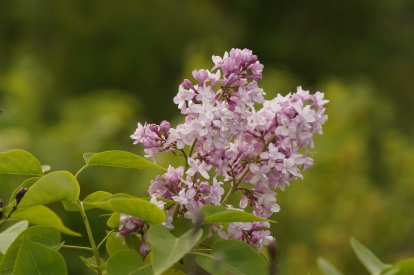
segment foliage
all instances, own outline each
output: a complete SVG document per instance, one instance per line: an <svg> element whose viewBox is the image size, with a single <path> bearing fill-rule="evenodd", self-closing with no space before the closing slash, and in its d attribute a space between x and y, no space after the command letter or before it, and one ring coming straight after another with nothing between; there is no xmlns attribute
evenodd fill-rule
<svg viewBox="0 0 414 275"><path fill-rule="evenodd" d="M350 242L354 252L360 261L368 271L372 275L410 275L414 274L414 258L407 259L403 261L398 262L392 265L390 264L385 264L380 260L367 248L360 243L356 239L352 238ZM324 275L341 275L342 273L337 270L333 265L323 258L318 258L318 264L320 269Z"/></svg>

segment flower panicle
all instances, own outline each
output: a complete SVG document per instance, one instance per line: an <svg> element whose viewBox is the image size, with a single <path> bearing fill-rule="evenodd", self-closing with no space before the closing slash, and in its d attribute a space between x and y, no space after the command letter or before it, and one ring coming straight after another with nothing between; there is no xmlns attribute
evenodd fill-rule
<svg viewBox="0 0 414 275"><path fill-rule="evenodd" d="M242 198L239 205L242 210L249 206L255 215L266 219L281 209L276 202L276 189L284 190L292 182L304 176L300 173L313 165L313 161L308 150L314 147L313 138L315 134L322 134L322 126L328 119L324 105L329 102L320 91L312 94L300 87L293 93L283 96L279 94L271 100L264 100L265 93L257 84L262 78L263 66L251 50L233 49L222 57L212 56L214 66L211 71L203 69L193 71L192 75L196 82L185 79L179 86L177 95L172 99L185 116L184 122L173 129L168 121L164 121L159 124L139 124L132 137L134 144L141 143L147 156L152 158L155 163L157 153L168 151L181 151L186 159L186 166L175 168L170 166L165 174L157 177L151 182L148 193L152 196L176 201L179 206L179 213L186 218L195 220L200 207L207 204L218 205L225 203L222 199L225 192L222 185L231 182L234 189L242 193ZM241 239L255 247L260 248L274 240L270 235L270 231L261 229L264 225L260 223L230 223L226 229L214 227L222 238ZM239 188L240 182L249 182L252 188ZM188 152L184 153L185 145L192 147Z"/></svg>

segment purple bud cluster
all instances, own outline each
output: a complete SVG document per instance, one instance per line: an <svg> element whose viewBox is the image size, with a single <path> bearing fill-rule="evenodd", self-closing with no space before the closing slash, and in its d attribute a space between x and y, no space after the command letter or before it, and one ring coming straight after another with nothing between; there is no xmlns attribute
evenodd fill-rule
<svg viewBox="0 0 414 275"><path fill-rule="evenodd" d="M185 167L169 167L166 173L152 181L148 191L150 195L176 201L179 206L178 213L186 218L194 219L200 207L207 204L224 205L232 194L237 191L243 193L239 206L243 209L250 206L254 215L267 218L281 209L276 203L276 188L283 190L289 183L303 177L301 172L314 164L306 148L314 148L313 137L316 133L322 134L322 126L328 119L323 105L328 102L322 93L311 94L298 86L296 93L283 96L279 95L270 101L264 99L265 92L256 84L262 79L263 66L250 50L231 49L230 54L225 53L224 57L213 56L214 66L212 70L193 70L194 83L186 78L180 85L174 102L186 117L183 123L174 128L165 120L159 125L138 123L138 128L132 136L134 144L141 143L148 157L153 157L154 163L158 152L171 151L175 154L182 154L186 160ZM260 247L271 240L270 231L262 229L263 223L230 223L227 228L215 227L221 237L243 240L255 247ZM222 200L224 193L223 184L233 185L226 197ZM250 187L239 187L242 182L250 183ZM261 109L255 110L258 105L262 105ZM191 149L184 151L186 145Z"/></svg>

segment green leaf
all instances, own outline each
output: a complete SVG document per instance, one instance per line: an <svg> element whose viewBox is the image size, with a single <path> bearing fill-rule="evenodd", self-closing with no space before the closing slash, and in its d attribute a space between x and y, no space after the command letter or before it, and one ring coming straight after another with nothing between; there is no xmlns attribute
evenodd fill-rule
<svg viewBox="0 0 414 275"><path fill-rule="evenodd" d="M89 158L97 153L86 152L88 153L84 153L83 156L84 159L86 164L88 164Z"/></svg>
<svg viewBox="0 0 414 275"><path fill-rule="evenodd" d="M270 220L259 217L243 211L235 210L228 210L226 207L213 205L205 205L201 207L200 212L204 219L204 223L230 222L247 222L262 221L275 222Z"/></svg>
<svg viewBox="0 0 414 275"><path fill-rule="evenodd" d="M51 168L51 166L47 165L42 165L41 168L42 166L42 171L43 173L49 171Z"/></svg>
<svg viewBox="0 0 414 275"><path fill-rule="evenodd" d="M355 239L353 238L352 237L350 242L353 249L355 253L361 262L367 269L370 273L372 275L379 275L385 270L391 267L392 267L392 265L383 263L367 248L360 243Z"/></svg>
<svg viewBox="0 0 414 275"><path fill-rule="evenodd" d="M64 171L59 171L50 173L40 179L31 186L19 204L18 209L21 210L29 208L38 205L45 204L58 201L65 201L70 203L74 203L78 199L80 191L79 185L75 177L71 173Z"/></svg>
<svg viewBox="0 0 414 275"><path fill-rule="evenodd" d="M172 224L175 227L169 232L172 234L176 237L180 237L191 229L194 228L194 223L193 225L192 220L184 218L180 218L172 222ZM197 244L199 244L203 242L207 237L209 233L210 229L210 224L205 224L201 226L201 231L202 229L203 233L199 240Z"/></svg>
<svg viewBox="0 0 414 275"><path fill-rule="evenodd" d="M129 152L124 151L112 150L114 151L109 151L98 153L91 155L89 155L93 153L88 153L84 154L84 158L88 166L97 165L110 166L126 168L141 169L146 169L163 171L167 171L166 169L151 162L139 156Z"/></svg>
<svg viewBox="0 0 414 275"><path fill-rule="evenodd" d="M16 264L14 268L13 274L42 275L53 275L60 274L64 275L68 273L67 272L65 261L61 254L56 251L49 248L38 243L33 242L24 236L24 238L16 260Z"/></svg>
<svg viewBox="0 0 414 275"><path fill-rule="evenodd" d="M177 262L188 252L196 245L202 234L201 230L196 231L191 230L186 233L179 238L175 238L167 229L160 225L155 225L150 228L148 232L148 240L152 247L152 260L153 268L155 275L158 275L169 269L171 267Z"/></svg>
<svg viewBox="0 0 414 275"><path fill-rule="evenodd" d="M127 235L123 238L120 238L116 237L117 233L113 232L108 238L106 242L106 247L107 253L111 256L115 254L120 251L129 250L131 249L136 251L139 252L139 247L140 249L141 242L137 236L133 235Z"/></svg>
<svg viewBox="0 0 414 275"><path fill-rule="evenodd" d="M185 275L185 273L180 270L176 269L169 269L163 273L161 274L164 275Z"/></svg>
<svg viewBox="0 0 414 275"><path fill-rule="evenodd" d="M118 212L127 214L132 216L137 217L151 224L160 224L164 221L166 217L164 211L159 208L156 204L143 200L130 196L126 194L114 194L114 195L106 197L100 200L94 202L90 202L84 201L83 204L86 209L97 208L105 210L112 212Z"/></svg>
<svg viewBox="0 0 414 275"><path fill-rule="evenodd" d="M381 275L396 275L400 270L401 269L397 267L393 267L393 268L388 269L384 271ZM408 275L413 275L413 273L409 273Z"/></svg>
<svg viewBox="0 0 414 275"><path fill-rule="evenodd" d="M0 253L5 254L10 246L20 233L24 231L28 226L28 222L26 221L21 221L17 223L8 228L0 234Z"/></svg>
<svg viewBox="0 0 414 275"><path fill-rule="evenodd" d="M161 274L164 275L186 275L183 271L174 269L170 269L168 270Z"/></svg>
<svg viewBox="0 0 414 275"><path fill-rule="evenodd" d="M44 174L42 170L42 167L40 163L33 155L26 151L18 149L13 150L6 152L0 153L0 173L11 174L18 174L38 176L43 176Z"/></svg>
<svg viewBox="0 0 414 275"><path fill-rule="evenodd" d="M128 250L124 251L120 251L114 255L109 258L107 266L107 275L152 275L154 274L151 267L145 265L140 254L133 250Z"/></svg>
<svg viewBox="0 0 414 275"><path fill-rule="evenodd" d="M111 196L113 194L103 191L97 191L87 196L84 200L84 202L94 202L103 199L103 198ZM63 205L66 211L79 211L79 210L78 206L74 203L63 202ZM85 208L86 211L89 208Z"/></svg>
<svg viewBox="0 0 414 275"><path fill-rule="evenodd" d="M101 257L100 260L100 264L99 266L97 265L95 257L87 258L80 256L80 259L84 262L87 267L96 272L96 270L102 270L100 271L106 270L107 263Z"/></svg>
<svg viewBox="0 0 414 275"><path fill-rule="evenodd" d="M398 262L393 265L394 267L399 268L399 269L398 273L395 274L400 275L413 275L414 273L414 258L409 258L411 259L406 259Z"/></svg>
<svg viewBox="0 0 414 275"><path fill-rule="evenodd" d="M323 275L343 275L339 270L328 261L325 259L321 257L318 257L317 261L319 269L325 274Z"/></svg>
<svg viewBox="0 0 414 275"><path fill-rule="evenodd" d="M97 191L87 196L83 201L86 202L90 202L92 203L100 200L104 198L112 196L112 194L108 192L102 191Z"/></svg>
<svg viewBox="0 0 414 275"><path fill-rule="evenodd" d="M119 212L116 212L112 213L110 217L107 221L107 226L111 228L118 228L120 225L120 214Z"/></svg>
<svg viewBox="0 0 414 275"><path fill-rule="evenodd" d="M58 230L52 227L40 226L33 226L23 231L14 241L9 248L4 256L2 261L0 265L0 274L5 275L12 275L13 271L19 251L25 237L31 241L35 242L48 247L53 250L56 250L61 247L60 238L60 234Z"/></svg>
<svg viewBox="0 0 414 275"><path fill-rule="evenodd" d="M21 220L26 220L30 223L33 224L49 226L53 227L57 229L61 232L68 235L81 237L82 235L76 232L71 230L63 225L62 221L58 215L47 207L42 205L38 205L12 215L10 219Z"/></svg>
<svg viewBox="0 0 414 275"><path fill-rule="evenodd" d="M252 247L244 242L235 240L223 240L215 243L212 248L211 255L206 254L204 257L200 255L196 257L196 262L204 269L212 274L219 275L224 275L228 274L237 275L248 275L252 274L257 275L269 275L268 270L269 268L264 258L259 255Z"/></svg>
<svg viewBox="0 0 414 275"><path fill-rule="evenodd" d="M41 178L39 177L33 177L35 178L30 178L25 180L22 184L15 189L12 194L9 201L9 204L16 199L15 198L15 197L17 193L22 187L26 187L29 188L36 182Z"/></svg>

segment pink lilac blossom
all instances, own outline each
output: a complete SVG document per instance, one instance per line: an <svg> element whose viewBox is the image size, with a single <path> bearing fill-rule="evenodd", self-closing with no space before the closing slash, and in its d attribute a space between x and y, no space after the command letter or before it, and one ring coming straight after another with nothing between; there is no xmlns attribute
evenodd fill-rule
<svg viewBox="0 0 414 275"><path fill-rule="evenodd" d="M308 148L314 148L313 135L322 133L322 126L327 120L324 105L330 101L324 99L324 93L317 92L313 95L299 87L295 93L283 96L279 94L272 100L264 100L265 93L257 84L262 78L263 66L251 50L232 49L230 53L226 52L223 57L213 56L214 67L210 70L194 70L192 74L197 83L186 79L179 85L178 92L173 100L182 114L186 116L183 123L172 129L166 120L159 124L140 124L132 136L134 144L141 143L144 148L147 157L151 157L155 163L158 152L171 152L185 157L185 167L174 168L170 166L165 174L157 177L151 182L148 192L153 197L173 200L179 205L178 214L194 221L198 210L204 205L226 205L227 198L222 202L222 197L225 193L222 185L230 183L234 186L244 182L251 183L251 188L237 188L243 194L239 206L243 209L250 205L255 216L267 218L281 209L276 202L276 189L284 190L291 182L304 177L300 173L313 165L313 160L309 156ZM261 229L269 226L265 223L230 223L227 228L213 226L219 235L226 239L240 239L259 249L274 240L269 231ZM132 224L124 221L122 230L128 231ZM184 150L187 146L192 147L186 154Z"/></svg>

